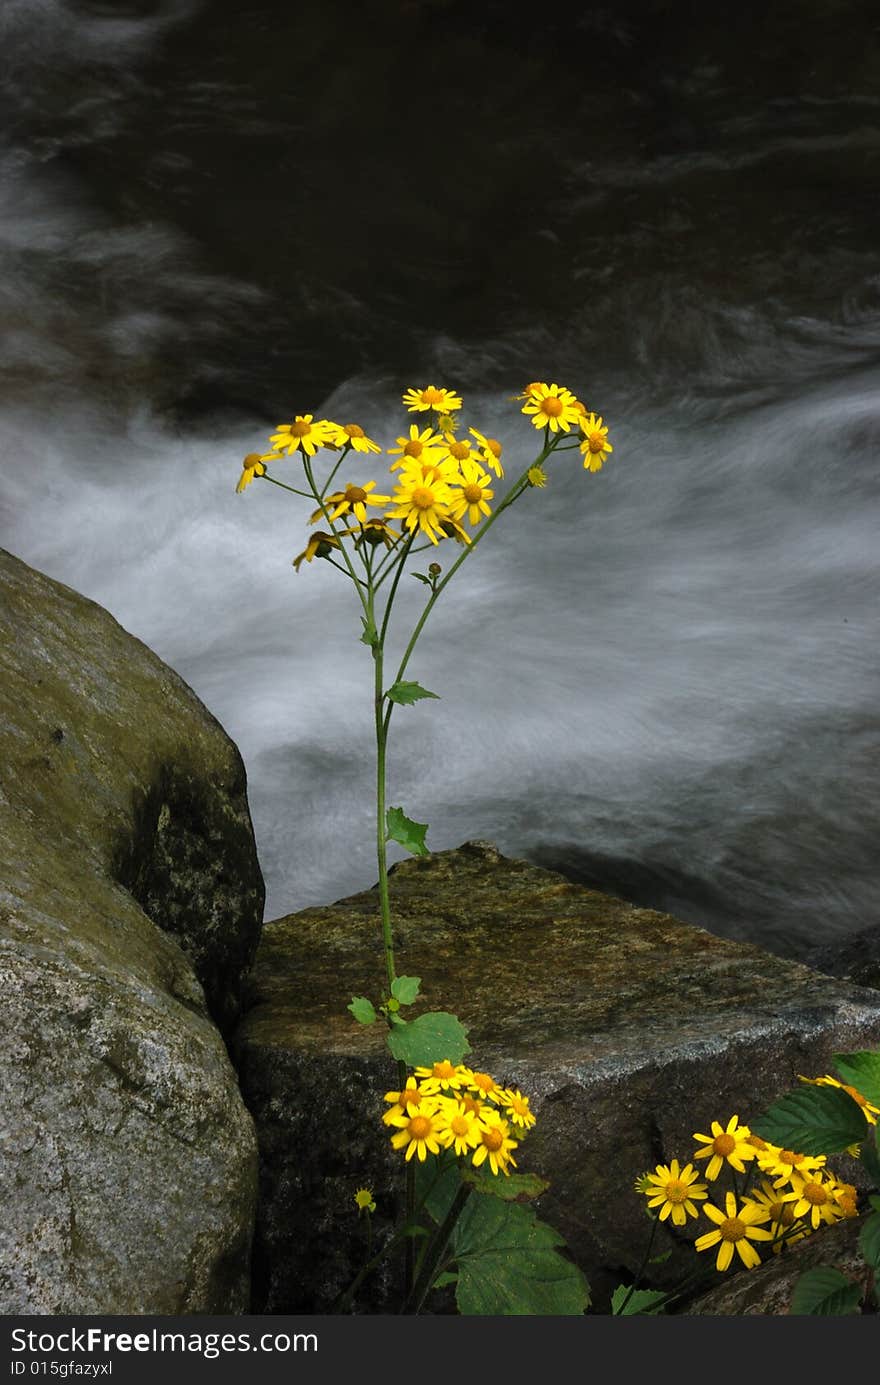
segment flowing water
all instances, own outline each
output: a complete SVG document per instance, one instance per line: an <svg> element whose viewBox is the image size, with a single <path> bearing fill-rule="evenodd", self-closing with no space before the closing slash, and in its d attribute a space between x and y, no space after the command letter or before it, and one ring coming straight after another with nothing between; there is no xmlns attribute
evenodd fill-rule
<svg viewBox="0 0 880 1385"><path fill-rule="evenodd" d="M410 671L442 699L395 713L390 799L429 827L434 850L475 837L714 930L795 956L878 921L878 530L880 430L880 64L877 23L868 4L743 6L735 34L714 18L644 0L607 8L563 4L537 33L511 29L504 6L385 0L373 7L194 0L5 0L0 16L3 86L0 542L20 557L99 601L191 683L243 751L270 917L373 884L371 665L348 584L326 563L290 567L305 540L308 506L259 482L235 495L240 458L297 411L358 421L389 445L410 419L398 404L404 387L433 380L464 392L471 422L505 440L508 477L527 461L536 436L509 398L533 378L565 382L610 422L615 454L596 476L560 457L545 490L529 492L441 601ZM401 600L401 633L424 601L415 581Z"/></svg>

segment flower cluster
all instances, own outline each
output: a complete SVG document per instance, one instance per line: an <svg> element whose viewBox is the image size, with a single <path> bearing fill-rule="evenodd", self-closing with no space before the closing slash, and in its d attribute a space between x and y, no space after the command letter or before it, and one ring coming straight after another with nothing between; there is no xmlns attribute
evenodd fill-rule
<svg viewBox="0 0 880 1385"><path fill-rule="evenodd" d="M342 424L307 413L277 427L266 450L247 454L236 489L241 492L256 478L276 479L268 473L269 465L299 454L305 466L311 490L320 503L311 516L311 524L322 520L327 528L317 532L293 562L296 568L318 556L328 558L341 537L353 536L355 544L383 545L390 550L404 539L423 538L436 545L449 538L465 546L472 541L466 525L473 529L493 513L494 478L503 479L502 443L471 426L465 431L459 420L464 401L454 391L431 385L407 390L401 399L410 414L432 414L430 422L415 422L386 449L394 482L391 494L377 493L376 481L355 475L343 488L329 492L329 482L319 489L309 469L319 452L340 453L331 478L348 455L367 456L384 451L356 422ZM608 427L567 389L559 385L534 382L517 398L525 401L521 410L545 435L543 458L549 455L575 427L582 440L565 446L579 446L585 469L597 472L613 449L607 439ZM530 468L520 488L544 486L548 477L540 464ZM338 520L346 527L333 528Z"/></svg>
<svg viewBox="0 0 880 1385"><path fill-rule="evenodd" d="M390 1142L395 1149L404 1150L406 1161L416 1157L421 1161L448 1148L477 1168L484 1166L494 1175L510 1173L510 1169L517 1167L513 1152L537 1120L530 1108L529 1098L516 1088L501 1087L490 1075L444 1060L427 1067L417 1067L402 1089L386 1093L385 1100L391 1107L383 1116L384 1123L395 1130Z"/></svg>
<svg viewBox="0 0 880 1385"><path fill-rule="evenodd" d="M768 1143L732 1115L725 1125L713 1119L709 1133L694 1132L695 1147L691 1161L682 1168L676 1159L636 1178L635 1190L646 1197L648 1210L680 1227L703 1212L714 1228L695 1238L695 1249L703 1251L717 1246L716 1269L726 1271L736 1254L746 1268L754 1268L762 1262L754 1242L763 1242L773 1254L829 1223L858 1215L856 1189L826 1168L826 1155L810 1156ZM734 1185L728 1190L713 1189L712 1201L708 1184L715 1184L723 1172ZM865 1109L866 1118L871 1121L871 1110Z"/></svg>

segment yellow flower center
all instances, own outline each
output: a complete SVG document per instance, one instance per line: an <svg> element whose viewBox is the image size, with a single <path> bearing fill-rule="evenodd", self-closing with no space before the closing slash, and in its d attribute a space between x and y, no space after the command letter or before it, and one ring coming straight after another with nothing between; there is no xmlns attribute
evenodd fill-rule
<svg viewBox="0 0 880 1385"><path fill-rule="evenodd" d="M472 504L477 504L482 500L483 494L482 487L475 483L470 483L463 487L463 494L466 500Z"/></svg>
<svg viewBox="0 0 880 1385"><path fill-rule="evenodd" d="M421 402L428 404L435 404L440 403L443 397L442 392L433 387L429 387L421 392L420 397Z"/></svg>
<svg viewBox="0 0 880 1385"><path fill-rule="evenodd" d="M416 459L420 456L423 450L423 443L417 439L412 439L403 446L403 454Z"/></svg>
<svg viewBox="0 0 880 1385"><path fill-rule="evenodd" d="M457 460L464 460L469 456L470 448L469 442L461 441L456 441L449 444L449 453Z"/></svg>
<svg viewBox="0 0 880 1385"><path fill-rule="evenodd" d="M354 485L347 485L345 493L345 500L350 504L366 501L367 497L367 492L361 487Z"/></svg>
<svg viewBox="0 0 880 1385"><path fill-rule="evenodd" d="M490 1075L476 1072L472 1074L472 1085L487 1094L495 1088L495 1081Z"/></svg>
<svg viewBox="0 0 880 1385"><path fill-rule="evenodd" d="M488 449L496 458L500 458L502 451L502 444L497 439L491 438L486 438L486 445Z"/></svg>
<svg viewBox="0 0 880 1385"><path fill-rule="evenodd" d="M291 425L290 431L293 436L301 438L307 436L311 431L311 424L304 421L298 421Z"/></svg>
<svg viewBox="0 0 880 1385"><path fill-rule="evenodd" d="M603 434L597 432L592 432L588 438L588 449L591 453L596 454L602 452L605 446Z"/></svg>
<svg viewBox="0 0 880 1385"><path fill-rule="evenodd" d="M412 491L411 498L412 504L417 508L424 510L431 509L435 502L434 492L426 487L421 486L416 488ZM435 1075L438 1075L435 1069Z"/></svg>
<svg viewBox="0 0 880 1385"><path fill-rule="evenodd" d="M430 1134L432 1127L431 1121L428 1117L421 1115L416 1115L409 1120L408 1127L409 1134L412 1138L417 1140L426 1138Z"/></svg>
<svg viewBox="0 0 880 1385"><path fill-rule="evenodd" d="M242 466L246 469L254 469L261 461L260 455L255 453L245 455Z"/></svg>
<svg viewBox="0 0 880 1385"><path fill-rule="evenodd" d="M823 1205L829 1201L827 1190L820 1184L815 1182L806 1183L803 1189L803 1196L812 1206L819 1206Z"/></svg>
<svg viewBox="0 0 880 1385"><path fill-rule="evenodd" d="M448 1060L443 1060L434 1063L432 1070L433 1077L441 1079L451 1079L455 1074L455 1066Z"/></svg>
<svg viewBox="0 0 880 1385"><path fill-rule="evenodd" d="M482 1132L481 1138L483 1144L490 1152L497 1152L502 1146L504 1141L504 1137L501 1130L494 1128L490 1128Z"/></svg>
<svg viewBox="0 0 880 1385"><path fill-rule="evenodd" d="M356 437L360 438L365 436L364 431L357 423L348 423L343 426L343 431L345 431L349 437Z"/></svg>
<svg viewBox="0 0 880 1385"><path fill-rule="evenodd" d="M521 1116L531 1115L528 1100L524 1098L514 1096L510 1102L510 1107L512 1111Z"/></svg>
<svg viewBox="0 0 880 1385"><path fill-rule="evenodd" d="M726 1218L720 1225L720 1232L722 1240L730 1242L736 1242L742 1239L746 1236L746 1225L738 1218Z"/></svg>
<svg viewBox="0 0 880 1385"><path fill-rule="evenodd" d="M463 1136L468 1133L470 1126L470 1120L465 1116L457 1115L450 1121L450 1128L453 1133L458 1136Z"/></svg>
<svg viewBox="0 0 880 1385"><path fill-rule="evenodd" d="M842 1089L849 1094L857 1103L859 1105L863 1107L867 1105L867 1100L858 1090L853 1087L845 1084Z"/></svg>
<svg viewBox="0 0 880 1385"><path fill-rule="evenodd" d="M667 1185L665 1191L666 1200L671 1203L678 1204L684 1203L688 1197L688 1186L679 1180L670 1180Z"/></svg>
<svg viewBox="0 0 880 1385"><path fill-rule="evenodd" d="M716 1154L726 1157L733 1152L736 1146L736 1142L733 1136L728 1133L723 1133L713 1140L712 1148Z"/></svg>
<svg viewBox="0 0 880 1385"><path fill-rule="evenodd" d="M760 1137L754 1134L750 1134L747 1138L746 1141L749 1145L759 1150L767 1150L768 1146L766 1142Z"/></svg>
<svg viewBox="0 0 880 1385"><path fill-rule="evenodd" d="M803 1154L795 1152L785 1149L781 1149L778 1157L780 1163L788 1164L792 1166L796 1166L802 1162L804 1158Z"/></svg>
<svg viewBox="0 0 880 1385"><path fill-rule="evenodd" d="M551 417L556 417L562 414L564 406L561 400L555 396L549 396L541 401L540 407L542 412Z"/></svg>
<svg viewBox="0 0 880 1385"><path fill-rule="evenodd" d="M460 1099L468 1112L477 1116L482 1109L482 1103L470 1094L463 1094Z"/></svg>

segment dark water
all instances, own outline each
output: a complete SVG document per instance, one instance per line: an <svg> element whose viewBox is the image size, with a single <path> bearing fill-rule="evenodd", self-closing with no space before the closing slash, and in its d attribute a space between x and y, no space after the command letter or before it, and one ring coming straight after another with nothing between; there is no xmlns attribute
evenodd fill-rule
<svg viewBox="0 0 880 1385"><path fill-rule="evenodd" d="M6 0L0 14L3 213L0 526L5 547L100 601L192 684L243 749L271 916L372 884L370 665L347 587L329 567L294 574L289 559L304 546L306 512L262 484L234 495L240 457L296 411L356 419L392 444L404 387L434 379L465 393L471 421L505 439L511 472L527 460L534 435L508 398L533 378L562 380L610 420L616 453L598 476L566 463L501 525L438 608L412 671L443 697L399 716L392 756L392 799L430 827L435 850L475 836L721 932L795 954L878 921L878 512L880 432L880 18L870 3L740 4L735 15L689 4L558 5L522 26L498 3L236 4L194 0ZM421 596L409 592L403 614L415 619Z"/></svg>

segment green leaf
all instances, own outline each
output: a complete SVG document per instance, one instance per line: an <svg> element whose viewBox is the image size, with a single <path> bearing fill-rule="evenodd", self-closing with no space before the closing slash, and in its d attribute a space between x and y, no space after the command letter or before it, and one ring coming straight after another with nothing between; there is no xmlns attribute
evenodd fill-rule
<svg viewBox="0 0 880 1385"><path fill-rule="evenodd" d="M531 1208L489 1197L471 1197L464 1207L453 1230L449 1252L459 1268L456 1301L462 1315L583 1315L590 1301L588 1284L579 1268L557 1250L564 1242L554 1228L538 1220Z"/></svg>
<svg viewBox="0 0 880 1385"><path fill-rule="evenodd" d="M771 1106L766 1114L750 1122L751 1129L765 1139L784 1148L808 1155L839 1153L865 1138L865 1119L858 1105L840 1088L806 1085L786 1094Z"/></svg>
<svg viewBox="0 0 880 1385"><path fill-rule="evenodd" d="M373 648L378 647L379 641L378 631L374 623L365 617L361 617L361 621L363 628L363 632L360 638L361 642Z"/></svg>
<svg viewBox="0 0 880 1385"><path fill-rule="evenodd" d="M613 1292L611 1304L613 1315L621 1315L656 1314L662 1311L666 1295L663 1291L635 1289L630 1292L630 1286L622 1284Z"/></svg>
<svg viewBox="0 0 880 1385"><path fill-rule="evenodd" d="M833 1055L833 1063L845 1083L853 1087L867 1100L875 1105L880 1106L880 1052L861 1051L853 1053Z"/></svg>
<svg viewBox="0 0 880 1385"><path fill-rule="evenodd" d="M874 1186L880 1189L880 1124L875 1127L869 1127L867 1136L862 1143L859 1156Z"/></svg>
<svg viewBox="0 0 880 1385"><path fill-rule="evenodd" d="M661 1264L667 1261L672 1256L672 1250L669 1249L656 1256L651 1257L648 1261L649 1264Z"/></svg>
<svg viewBox="0 0 880 1385"><path fill-rule="evenodd" d="M880 1195L872 1194L868 1198L868 1203L874 1211L880 1212Z"/></svg>
<svg viewBox="0 0 880 1385"><path fill-rule="evenodd" d="M861 1299L861 1289L838 1270L828 1266L820 1266L803 1272L795 1285L789 1312L794 1315L842 1316L858 1313Z"/></svg>
<svg viewBox="0 0 880 1385"><path fill-rule="evenodd" d="M372 1004L367 998L361 997L354 997L347 1008L358 1022L364 1025L371 1025L377 1020L377 1014Z"/></svg>
<svg viewBox="0 0 880 1385"><path fill-rule="evenodd" d="M875 1272L880 1270L880 1212L874 1211L865 1221L861 1229L858 1242L860 1251L865 1261Z"/></svg>
<svg viewBox="0 0 880 1385"><path fill-rule="evenodd" d="M395 841L415 856L429 856L430 852L425 843L425 836L429 824L421 824L409 819L400 807L389 807L386 814L387 839Z"/></svg>
<svg viewBox="0 0 880 1385"><path fill-rule="evenodd" d="M392 1056L410 1067L428 1066L445 1059L457 1066L472 1049L467 1040L467 1031L455 1015L445 1012L427 1012L389 1033L387 1040Z"/></svg>
<svg viewBox="0 0 880 1385"><path fill-rule="evenodd" d="M421 977L397 976L391 986L391 993L393 998L397 1000L400 1005L408 1006L414 1003L419 993Z"/></svg>
<svg viewBox="0 0 880 1385"><path fill-rule="evenodd" d="M497 1175L470 1167L466 1167L461 1170L462 1181L469 1182L476 1192L484 1195L493 1196L509 1202L528 1202L538 1197L550 1187L550 1183L533 1173Z"/></svg>
<svg viewBox="0 0 880 1385"><path fill-rule="evenodd" d="M438 1289L448 1285L456 1283L458 1279L457 1273L444 1271L435 1278L432 1287L434 1289Z"/></svg>
<svg viewBox="0 0 880 1385"><path fill-rule="evenodd" d="M433 584L430 578L426 574L412 572L411 576L412 576L421 582L432 587Z"/></svg>
<svg viewBox="0 0 880 1385"><path fill-rule="evenodd" d="M415 1221L404 1225L401 1229L401 1233L404 1237L412 1239L424 1238L429 1235L428 1229Z"/></svg>
<svg viewBox="0 0 880 1385"><path fill-rule="evenodd" d="M417 682L400 681L393 684L386 694L388 700L401 705L409 705L419 700L428 698L437 699L438 695L421 687Z"/></svg>

